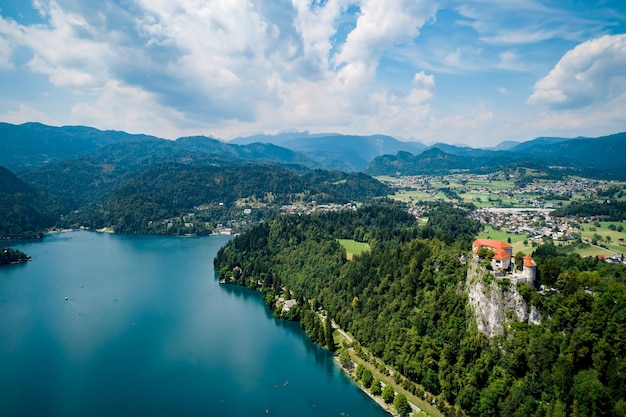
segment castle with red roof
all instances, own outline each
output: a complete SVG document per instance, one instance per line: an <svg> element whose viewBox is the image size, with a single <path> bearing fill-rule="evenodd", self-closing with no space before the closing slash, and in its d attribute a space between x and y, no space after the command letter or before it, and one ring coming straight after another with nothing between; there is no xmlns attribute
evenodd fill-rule
<svg viewBox="0 0 626 417"><path fill-rule="evenodd" d="M494 251L494 255L491 259L491 264L494 270L500 270L507 271L511 269L511 265L514 260L512 250L512 246L504 242L491 239L476 239L472 245L473 254L477 254L482 247ZM536 263L528 253L524 258L521 274L514 270L510 279L517 283L526 283L533 287L536 277Z"/></svg>

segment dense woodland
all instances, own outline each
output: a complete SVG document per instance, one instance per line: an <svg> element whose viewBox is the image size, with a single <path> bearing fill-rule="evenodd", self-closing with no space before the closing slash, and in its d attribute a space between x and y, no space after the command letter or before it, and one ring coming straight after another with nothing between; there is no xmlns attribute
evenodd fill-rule
<svg viewBox="0 0 626 417"><path fill-rule="evenodd" d="M55 199L41 193L31 186L26 184L8 170L0 166L0 237L25 238L36 238L41 236L46 227L53 225L56 220L58 206Z"/></svg>
<svg viewBox="0 0 626 417"><path fill-rule="evenodd" d="M553 215L561 217L592 217L597 216L602 218L607 221L617 221L626 220L626 202L622 201L609 200L603 203L591 202L580 202L574 201L566 206L558 209L553 212Z"/></svg>
<svg viewBox="0 0 626 417"><path fill-rule="evenodd" d="M29 256L25 253L21 251L10 248L0 248L0 266L5 265L25 262L29 260Z"/></svg>
<svg viewBox="0 0 626 417"><path fill-rule="evenodd" d="M287 318L298 320L313 340L332 348L325 327L314 315L321 308L374 354L407 378L398 382L419 395L425 390L438 396L436 402L446 415L493 416L623 416L626 412L626 272L623 266L607 264L596 259L558 253L554 245L540 246L533 255L537 261L540 282L559 289L559 294L540 294L525 285L519 288L526 299L539 308L544 318L540 326L516 322L501 336L490 339L478 332L467 302L465 288L466 268L459 260L480 226L467 218L463 210L444 206L431 209L427 225L421 227L401 209L388 205L364 207L355 212L330 213L305 217L284 216L261 224L240 235L219 252L214 264L222 279L260 290L271 306L279 295L298 299L298 306L290 310ZM336 238L349 238L370 243L372 250L348 261Z"/></svg>
<svg viewBox="0 0 626 417"><path fill-rule="evenodd" d="M365 174L322 171L316 170L301 175L283 167L269 165L249 164L236 167L194 166L168 163L155 166L141 174L119 183L105 202L97 207L70 216L64 221L70 226L74 223L87 225L93 228L111 226L119 233L148 233L159 234L210 233L218 223L224 223L235 215L234 211L242 212L243 208L234 204L242 198L255 204L254 215L247 217L253 223L263 218L276 216L279 207L294 201L325 203L347 203L354 200L366 201L376 196L384 195L389 191L386 186ZM187 214L186 222L180 218L172 223L171 218Z"/></svg>
<svg viewBox="0 0 626 417"><path fill-rule="evenodd" d="M333 171L293 169L276 165L253 163L219 163L218 159L197 155L186 163L164 162L157 152L150 157L160 163L141 168L141 161L128 161L111 165L86 158L67 161L26 173L20 178L0 166L0 236L16 238L40 236L45 229L52 227L71 228L83 226L91 228L113 227L117 233L186 234L210 233L219 224L226 224L229 220L237 218L249 223L276 216L281 205L297 202L322 204L331 203L365 202L388 194L390 188L365 174ZM251 215L242 216L243 207L235 205L240 199L250 202L255 209ZM122 144L112 144L108 151L110 153ZM126 142L124 150L131 146ZM184 159L181 154L176 159Z"/></svg>

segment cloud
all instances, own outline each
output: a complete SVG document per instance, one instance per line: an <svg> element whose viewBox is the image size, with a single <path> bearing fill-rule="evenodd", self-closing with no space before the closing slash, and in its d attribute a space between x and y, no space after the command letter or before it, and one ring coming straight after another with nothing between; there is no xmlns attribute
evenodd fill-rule
<svg viewBox="0 0 626 417"><path fill-rule="evenodd" d="M540 119L539 130L591 106L609 121L621 115L616 108L624 84L618 69L625 67L619 58L619 45L591 48L575 59L563 55L560 72L553 71L537 83L530 99L527 94L533 82L548 73L555 49L561 55L574 44L618 29L610 28L605 9L582 5L580 10L538 0L386 0L244 0L218 1L186 0L31 0L36 20L0 14L0 72L9 75L0 80L0 87L22 84L28 88L13 89L0 100L5 119L16 120L29 114L39 120L55 120L171 137L190 134L212 134L227 138L249 133L274 132L290 128L360 134L383 133L392 135L454 141L504 134L500 126L511 126L518 133L524 129L511 125L511 115L522 114L529 117L519 123ZM538 106L515 107L526 100ZM51 96L41 101L41 91L49 91ZM35 109L49 109L47 118ZM487 107L497 101L497 113ZM504 118L497 127L493 121Z"/></svg>
<svg viewBox="0 0 626 417"><path fill-rule="evenodd" d="M546 77L536 82L534 86L534 91L528 99L528 104L537 105L545 105L549 108L556 109L573 109L586 107L601 102L610 102L626 92L626 45L626 35L608 35L582 43L566 53Z"/></svg>
<svg viewBox="0 0 626 417"><path fill-rule="evenodd" d="M428 124L423 132L421 132L421 139L429 143L442 142L463 143L472 146L480 147L488 145L484 132L493 128L494 112L482 103L470 112L447 115L437 118L431 117Z"/></svg>
<svg viewBox="0 0 626 417"><path fill-rule="evenodd" d="M178 126L186 125L193 126L193 122L186 119L185 115L173 109L160 105L152 94L139 88L122 84L118 81L111 80L104 85L94 101L82 101L73 105L71 111L71 120L73 124L93 126L98 126L103 129L122 130L134 133L158 133L162 137L175 138L179 136L181 130Z"/></svg>
<svg viewBox="0 0 626 417"><path fill-rule="evenodd" d="M25 66L32 71L49 76L49 80L53 85L81 89L95 87L102 84L107 77L107 63L114 54L111 45L98 39L99 37L85 21L82 17L71 13L66 13L56 2L52 1L48 3L38 2L34 3L40 14L48 19L48 25L21 26L14 21L1 19L0 24L0 33L11 40L16 46L28 48L33 56Z"/></svg>
<svg viewBox="0 0 626 417"><path fill-rule="evenodd" d="M345 43L334 57L333 61L337 67L343 67L338 74L348 83L356 81L357 85L370 79L375 73L375 69L383 53L396 45L410 41L417 37L420 29L424 23L435 16L436 8L433 2L426 0L391 0L382 2L375 0L364 0L360 6L360 12L355 28L348 35Z"/></svg>
<svg viewBox="0 0 626 417"><path fill-rule="evenodd" d="M383 52L396 44L409 41L415 38L426 21L434 17L436 10L433 2L425 0L418 1L412 0L393 0L382 2L374 0L364 0L361 4L356 26L349 34L343 47L335 58L337 64L359 61L369 63L380 58Z"/></svg>
<svg viewBox="0 0 626 417"><path fill-rule="evenodd" d="M9 70L15 67L12 61L13 48L8 40L4 38L0 37L0 70Z"/></svg>
<svg viewBox="0 0 626 417"><path fill-rule="evenodd" d="M526 65L520 60L519 55L515 52L510 50L506 50L500 54L500 61L497 66L499 69L519 71L522 71L526 69Z"/></svg>
<svg viewBox="0 0 626 417"><path fill-rule="evenodd" d="M0 120L9 123L16 124L20 124L35 121L35 120L45 124L54 125L58 125L59 122L45 113L27 105L21 104L17 111L9 111L6 113L0 115Z"/></svg>

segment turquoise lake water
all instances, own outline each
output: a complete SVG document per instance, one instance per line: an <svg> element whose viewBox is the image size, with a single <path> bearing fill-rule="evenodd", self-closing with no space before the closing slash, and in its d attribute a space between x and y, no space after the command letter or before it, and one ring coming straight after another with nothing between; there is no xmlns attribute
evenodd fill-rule
<svg viewBox="0 0 626 417"><path fill-rule="evenodd" d="M274 319L257 293L238 287L220 286L215 278L212 263L217 250L229 240L226 236L191 238L121 236L88 232L71 232L45 236L43 241L12 244L34 258L33 262L0 268L0 416L265 416L267 410L270 416L390 416L364 394L334 365L330 354L310 342L297 324Z"/></svg>

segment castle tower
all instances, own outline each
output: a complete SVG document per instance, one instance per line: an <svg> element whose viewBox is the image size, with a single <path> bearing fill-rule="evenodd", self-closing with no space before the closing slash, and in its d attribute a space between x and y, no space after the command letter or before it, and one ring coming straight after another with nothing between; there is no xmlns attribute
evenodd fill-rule
<svg viewBox="0 0 626 417"><path fill-rule="evenodd" d="M530 254L524 256L523 268L522 273L522 277L529 286L534 287L534 283L536 278L536 262L532 258Z"/></svg>

